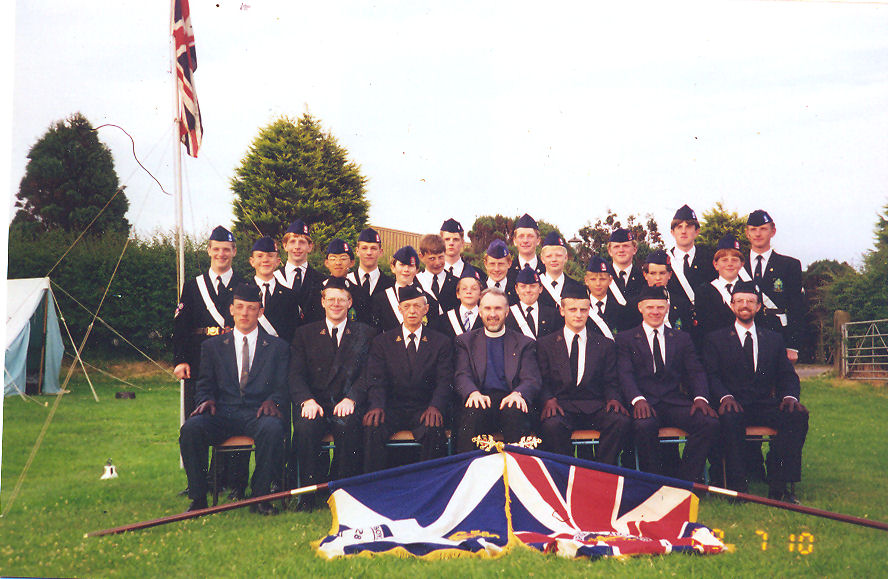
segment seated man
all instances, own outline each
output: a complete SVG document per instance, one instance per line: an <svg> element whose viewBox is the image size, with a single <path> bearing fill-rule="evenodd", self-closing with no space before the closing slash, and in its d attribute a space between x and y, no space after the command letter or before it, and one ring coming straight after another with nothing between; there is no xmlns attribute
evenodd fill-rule
<svg viewBox="0 0 888 579"><path fill-rule="evenodd" d="M280 408L286 401L286 369L288 361L287 345L283 340L260 333L257 322L263 312L258 287L241 283L234 291L230 312L234 320L234 331L207 339L201 346L201 363L196 396L197 407L181 428L179 440L180 450L188 480L190 504L188 511L206 508L208 450L211 445L218 444L234 435L247 435L255 440L256 467L252 482L253 497L268 494L273 480L281 475L284 456L285 425ZM268 503L257 503L254 510L264 514L274 514L275 508Z"/></svg>
<svg viewBox="0 0 888 579"><path fill-rule="evenodd" d="M519 332L532 339L536 339L558 330L562 326L563 320L555 308L541 305L538 300L543 291L540 276L536 271L529 267L525 267L517 276L514 285L514 290L518 298L518 302L510 306L506 324L509 329Z"/></svg>
<svg viewBox="0 0 888 579"><path fill-rule="evenodd" d="M564 288L560 310L564 320L564 330L539 338L537 345L539 366L542 378L540 401L542 405L541 424L542 450L571 455L571 433L578 429L595 429L601 432L597 457L602 462L616 465L620 452L627 440L631 426L631 420L627 411L620 402L619 385L616 372L616 348L613 341L586 329L586 322L589 316L590 304L587 293L583 289Z"/></svg>
<svg viewBox="0 0 888 579"><path fill-rule="evenodd" d="M465 264L460 278L456 286L456 296L459 301L459 306L446 312L446 314L438 319L435 329L452 340L457 336L467 331L484 327L478 314L481 289L481 281L479 272L473 267Z"/></svg>
<svg viewBox="0 0 888 579"><path fill-rule="evenodd" d="M517 442L526 434L528 413L539 391L540 377L536 353L535 341L505 327L505 321L508 310L508 301L504 292L494 289L485 289L481 296L480 309L484 328L470 331L456 338L454 387L464 404L458 420L457 452L466 452L475 448L472 438L482 433L492 434L501 429L505 442Z"/></svg>
<svg viewBox="0 0 888 579"><path fill-rule="evenodd" d="M643 320L641 325L616 335L618 354L618 374L623 398L631 402L633 409L633 429L641 470L661 474L658 434L659 427L677 427L689 433L683 457L677 473L680 478L691 481L701 479L707 456L719 430L718 420L707 399L709 394L705 374L695 352L689 334L665 327L667 304L665 288L648 286L641 295L638 306ZM693 400L683 390L691 393Z"/></svg>
<svg viewBox="0 0 888 579"><path fill-rule="evenodd" d="M444 414L450 397L453 372L451 343L445 336L422 325L422 320L428 309L427 297L414 286L407 286L399 292L399 308L404 320L400 327L379 335L371 343L365 382L369 409L364 417L364 468L366 473L386 468L387 456L385 444L394 432L408 428L421 445L421 461L443 456L445 452Z"/></svg>
<svg viewBox="0 0 888 579"><path fill-rule="evenodd" d="M719 414L723 432L721 450L725 458L727 487L745 493L748 487L742 452L746 426L762 425L774 428L779 433L771 442L768 457L769 498L798 504L793 487L787 490L787 483L800 482L802 449L807 434L809 413L799 402L800 388L799 379L785 352L785 344L780 334L756 325L755 317L763 304L754 283L739 281L733 289L731 307L736 317L733 325L706 335L704 350L704 360L711 391L715 399L719 400Z"/></svg>
<svg viewBox="0 0 888 579"><path fill-rule="evenodd" d="M330 277L321 293L321 303L326 319L298 327L291 345L289 376L290 399L297 413L294 417L294 453L290 460L291 483L295 481L296 458L302 475L301 484L316 484L326 479L327 468L319 456L322 438L326 432L332 432L335 448L332 475L337 479L359 474L362 466L359 460L361 437L361 416L358 411L367 394L357 385L366 362L370 342L375 333L369 326L348 319L348 313L353 303L343 278ZM301 499L297 508L310 510L314 507L313 495Z"/></svg>

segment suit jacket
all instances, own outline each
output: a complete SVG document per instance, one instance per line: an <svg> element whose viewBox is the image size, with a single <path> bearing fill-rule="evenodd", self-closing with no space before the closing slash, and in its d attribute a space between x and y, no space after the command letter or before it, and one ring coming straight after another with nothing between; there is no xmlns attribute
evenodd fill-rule
<svg viewBox="0 0 888 579"><path fill-rule="evenodd" d="M236 349L239 345L235 344L234 335L230 333L213 337L205 341L201 348L201 361L195 401L197 405L212 399L217 405L243 406L257 409L263 402L270 400L279 406L285 403L287 399L286 371L288 364L289 352L285 341L263 333L260 331L243 396L242 397L239 384L240 370L237 366Z"/></svg>
<svg viewBox="0 0 888 579"><path fill-rule="evenodd" d="M401 322L398 318L396 311L393 307L386 291L382 291L374 294L371 300L371 312L372 324L378 332L384 332L400 326ZM426 326L434 326L438 317L439 307L438 303L432 295L424 291L422 287L418 282L414 281L414 284L425 294L429 305L429 309L426 318Z"/></svg>
<svg viewBox="0 0 888 579"><path fill-rule="evenodd" d="M542 386L536 352L536 341L506 328L504 338L504 351L505 377L511 391L520 393L530 407ZM484 328L460 335L455 341L455 357L454 388L464 402L473 391L481 391L485 380L487 364L487 339Z"/></svg>
<svg viewBox="0 0 888 579"><path fill-rule="evenodd" d="M346 278L357 286L356 293L360 294L360 300L353 300L356 313L356 320L369 325L373 325L372 306L371 306L373 297L383 292L388 288L394 286L394 278L381 272L376 284L370 293L364 291L358 276L361 270L357 269L348 273Z"/></svg>
<svg viewBox="0 0 888 579"><path fill-rule="evenodd" d="M633 311L634 301L627 301L627 305L621 305L615 298L612 292L608 288L608 295L606 300L602 317L605 321L613 334L630 329L640 323L640 319L636 319L638 314L637 309ZM597 311L597 299L590 296L591 307L592 311ZM599 331L594 323L590 322L595 328L595 332ZM586 327L590 327L588 323Z"/></svg>
<svg viewBox="0 0 888 579"><path fill-rule="evenodd" d="M730 394L743 406L755 402L777 404L786 396L792 396L798 399L800 395L800 382L798 376L786 355L786 347L781 335L756 325L756 333L758 344L757 368L754 373L746 362L741 341L734 324L706 335L704 350L704 361L709 384L713 397L712 403L716 404L723 396Z"/></svg>
<svg viewBox="0 0 888 579"><path fill-rule="evenodd" d="M543 290L538 300L540 305L557 309L560 304L560 300L556 301L543 284ZM565 273L563 282L565 287L572 287L580 291L586 291L585 285L569 277Z"/></svg>
<svg viewBox="0 0 888 579"><path fill-rule="evenodd" d="M668 328L664 325L661 329L665 344L666 355L663 369L659 375L655 374L653 368L653 357L642 324L628 331L619 333L615 337L618 353L618 373L621 390L624 398L630 404L636 397L643 396L651 406L663 403L678 405L689 405L692 398L701 397L708 399L709 393L704 370L698 358L689 335L685 332Z"/></svg>
<svg viewBox="0 0 888 579"><path fill-rule="evenodd" d="M274 293L265 301L264 315L280 337L288 343L292 340L293 334L299 321L298 295L293 290L276 281ZM255 278L251 278L251 282L255 283ZM260 294L263 289L260 285Z"/></svg>
<svg viewBox="0 0 888 579"><path fill-rule="evenodd" d="M633 298L637 296L647 285L640 266L634 263L628 278L624 285L621 279L617 274L612 262L610 272L628 303L631 303Z"/></svg>
<svg viewBox="0 0 888 579"><path fill-rule="evenodd" d="M299 288L294 290L297 296L297 301L300 308L300 315L296 325L305 324L325 319L325 313L320 303L320 293L323 288L323 283L326 277L315 269L308 265ZM285 268L280 268L281 275L285 273ZM291 286L293 280L288 280Z"/></svg>
<svg viewBox="0 0 888 579"><path fill-rule="evenodd" d="M762 275L760 286L761 291L768 296L781 311L787 315L787 326L784 327L774 313L762 310L757 318L757 323L764 323L766 327L782 334L788 348L799 349L806 311L805 300L802 289L801 265L799 260L777 253L773 251ZM755 267L755 263L745 263L744 268L752 277Z"/></svg>
<svg viewBox="0 0 888 579"><path fill-rule="evenodd" d="M219 327L218 322L210 314L199 291L196 278L186 280L174 318L173 342L174 350L174 364L187 363L192 366L192 376L199 370L201 345L209 336L195 334L196 328ZM212 301L218 311L224 318L224 326L230 328L234 325L230 311L233 289L244 281L234 272L224 293L217 295L215 282L206 271L202 274Z"/></svg>
<svg viewBox="0 0 888 579"><path fill-rule="evenodd" d="M459 280L454 276L449 274L445 274L444 281L439 287L439 291L437 295L432 291L432 285L433 278L430 273L424 271L417 274L416 279L424 291L438 302L439 308L434 317L438 317L448 310L453 308L459 306L459 301L456 296L456 287Z"/></svg>
<svg viewBox="0 0 888 579"><path fill-rule="evenodd" d="M431 329L423 328L414 365L409 365L401 326L374 337L371 343L365 378L362 384L368 393L369 408L393 408L417 411L432 406L442 412L447 411L453 376L452 344L445 336Z"/></svg>
<svg viewBox="0 0 888 579"><path fill-rule="evenodd" d="M542 381L540 400L541 404L552 398L556 398L560 406L567 412L592 413L604 407L608 400L622 401L616 369L616 347L614 342L598 334L587 332L585 347L584 372L579 384L575 384L571 372L569 357L563 331L559 331L540 338L537 344L537 351Z"/></svg>
<svg viewBox="0 0 888 579"><path fill-rule="evenodd" d="M557 309L545 306L540 306L539 301L533 306L538 310L537 323L537 334L536 339L557 331L563 327L564 320ZM521 328L515 318L510 305L510 310L506 322L506 327L519 333L522 333Z"/></svg>
<svg viewBox="0 0 888 579"><path fill-rule="evenodd" d="M690 272L688 276L688 281L692 289L696 292L696 287L714 280L718 275L713 265L713 254L704 248L697 245L694 260L690 262ZM674 274L667 285L671 296L679 302L691 304L688 297ZM670 252L673 269L683 268L683 261L678 261L673 248Z"/></svg>
<svg viewBox="0 0 888 579"><path fill-rule="evenodd" d="M732 310L725 302L721 294L709 281L696 288L696 310L700 331L704 336L714 331L734 324L736 317Z"/></svg>
<svg viewBox="0 0 888 579"><path fill-rule="evenodd" d="M366 363L370 342L375 335L374 330L365 324L352 321L347 322L338 348L334 348L325 320L297 327L290 349L289 383L290 399L295 406L309 399L313 399L322 406L333 406L348 396L358 407L364 402L367 392L357 385Z"/></svg>

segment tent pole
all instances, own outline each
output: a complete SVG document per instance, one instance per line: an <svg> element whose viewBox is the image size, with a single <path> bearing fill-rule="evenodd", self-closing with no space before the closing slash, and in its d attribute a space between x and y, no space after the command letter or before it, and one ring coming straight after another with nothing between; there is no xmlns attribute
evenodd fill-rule
<svg viewBox="0 0 888 579"><path fill-rule="evenodd" d="M44 362L46 347L46 335L48 311L48 293L44 300L44 310L43 323L42 336L40 360L38 379L38 394L42 394L42 387L44 368Z"/></svg>
<svg viewBox="0 0 888 579"><path fill-rule="evenodd" d="M96 402L99 401L91 381L88 376L85 366L80 356L80 351L85 344L86 338L78 349L68 327L58 301L53 293L53 298L57 306L59 317L74 348L76 361L79 362L89 384ZM69 369L63 384L60 387L60 394L66 389L74 369L74 364L69 365ZM49 291L52 292L51 286ZM91 323L90 328L93 327ZM89 332L87 332L88 337Z"/></svg>

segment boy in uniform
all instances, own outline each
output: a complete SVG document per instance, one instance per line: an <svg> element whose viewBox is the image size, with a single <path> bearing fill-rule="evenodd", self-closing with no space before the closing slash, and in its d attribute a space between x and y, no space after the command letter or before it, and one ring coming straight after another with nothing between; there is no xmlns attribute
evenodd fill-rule
<svg viewBox="0 0 888 579"><path fill-rule="evenodd" d="M358 321L369 324L372 320L371 307L371 300L377 294L394 285L394 279L390 276L383 274L378 267L378 261L381 254L381 239L379 234L371 228L365 228L359 235L356 248L359 263L357 269L347 274L347 279L353 284L360 287L362 298L359 302L360 307L356 309Z"/></svg>
<svg viewBox="0 0 888 579"><path fill-rule="evenodd" d="M510 306L505 326L510 329L521 333L529 338L536 339L560 329L563 319L554 308L539 304L539 298L543 291L539 274L528 265L516 276L515 291L518 298L518 302Z"/></svg>

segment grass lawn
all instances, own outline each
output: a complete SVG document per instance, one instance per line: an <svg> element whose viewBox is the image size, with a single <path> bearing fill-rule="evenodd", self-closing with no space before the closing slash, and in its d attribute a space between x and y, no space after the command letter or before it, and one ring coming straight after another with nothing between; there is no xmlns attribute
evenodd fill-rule
<svg viewBox="0 0 888 579"><path fill-rule="evenodd" d="M0 523L0 575L104 577L215 576L233 577L298 576L529 577L597 574L622 577L652 576L803 577L879 576L888 572L888 533L752 504L736 505L715 497L702 498L699 521L721 531L735 552L709 557L679 555L601 561L563 560L522 549L501 558L428 561L379 557L325 561L315 555L309 544L330 530L330 513L326 509L310 514L288 512L268 519L242 509L122 535L85 539L83 533L181 512L189 501L175 494L185 486L185 476L178 466L177 433L177 385L162 375L128 377L138 390L96 375L92 376L101 402L95 403L84 379L76 377L62 400L17 497ZM888 522L888 423L888 388L828 379L814 379L803 382L803 401L812 411L799 496L805 505ZM39 397L44 406L16 398L5 399L3 428L2 503L4 510L55 398ZM99 481L103 465L110 457L119 470L119 479ZM135 400L113 398L118 390L136 390ZM765 494L764 484L756 484L751 492Z"/></svg>

